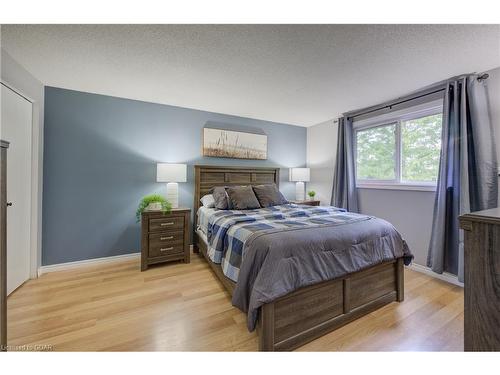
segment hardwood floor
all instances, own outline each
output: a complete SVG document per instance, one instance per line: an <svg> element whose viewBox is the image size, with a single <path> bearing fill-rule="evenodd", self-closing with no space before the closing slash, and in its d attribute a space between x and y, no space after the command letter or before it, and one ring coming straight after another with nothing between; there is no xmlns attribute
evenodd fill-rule
<svg viewBox="0 0 500 375"><path fill-rule="evenodd" d="M257 335L246 330L246 315L232 306L228 295L203 259L194 254L191 264L175 263L156 266L140 273L140 259L124 262L45 274L36 280L30 280L8 298L8 343L11 348L18 345L48 345L57 351L257 351ZM304 351L452 351L463 350L463 289L410 270L405 270L405 301L388 305L298 349Z"/></svg>

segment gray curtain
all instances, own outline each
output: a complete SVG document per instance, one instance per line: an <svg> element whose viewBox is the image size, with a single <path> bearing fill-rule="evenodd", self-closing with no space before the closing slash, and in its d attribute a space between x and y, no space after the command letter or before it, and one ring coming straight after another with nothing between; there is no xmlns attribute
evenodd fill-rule
<svg viewBox="0 0 500 375"><path fill-rule="evenodd" d="M445 271L457 275L459 280L463 282L463 231L459 229L458 217L465 213L497 207L498 195L498 176L497 161L492 126L490 119L486 89L484 82L479 82L475 74L448 81L444 97L442 143L436 199L435 198L432 232L428 255L427 264L434 272L441 273Z"/></svg>
<svg viewBox="0 0 500 375"><path fill-rule="evenodd" d="M351 212L358 212L358 202L355 177L354 150L352 120L346 117L338 119L338 133L337 150L336 165L334 173L331 205L344 208Z"/></svg>

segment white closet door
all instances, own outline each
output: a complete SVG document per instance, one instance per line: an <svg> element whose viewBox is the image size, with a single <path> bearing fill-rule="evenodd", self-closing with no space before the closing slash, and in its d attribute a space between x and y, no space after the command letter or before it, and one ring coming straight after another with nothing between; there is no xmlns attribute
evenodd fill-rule
<svg viewBox="0 0 500 375"><path fill-rule="evenodd" d="M7 201L13 203L7 210L7 293L10 293L30 278L30 237L31 207L31 169L32 129L32 103L16 93L2 85L1 100L1 135L2 139L10 142L7 158Z"/></svg>

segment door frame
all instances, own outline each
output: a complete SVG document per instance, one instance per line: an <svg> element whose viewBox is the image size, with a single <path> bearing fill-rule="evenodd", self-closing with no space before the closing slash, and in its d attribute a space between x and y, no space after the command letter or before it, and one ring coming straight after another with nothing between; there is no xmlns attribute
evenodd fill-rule
<svg viewBox="0 0 500 375"><path fill-rule="evenodd" d="M12 85L2 78L0 78L0 85L3 86L17 94L32 104L31 137L31 150L32 154L31 161L31 212L30 235L30 279L34 279L38 277L38 269L41 264L42 232L42 200L43 178L43 123L40 123L40 110L41 104Z"/></svg>

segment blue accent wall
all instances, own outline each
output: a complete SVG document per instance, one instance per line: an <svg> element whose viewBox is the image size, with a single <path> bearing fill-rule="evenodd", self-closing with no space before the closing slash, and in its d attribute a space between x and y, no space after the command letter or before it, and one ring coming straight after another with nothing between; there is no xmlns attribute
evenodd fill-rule
<svg viewBox="0 0 500 375"><path fill-rule="evenodd" d="M194 189L194 164L257 166L277 166L282 167L280 189L290 199L294 197L294 185L288 181L288 168L306 166L306 128L208 112L56 88L45 87L43 204L42 264L47 265L131 253L140 251L140 226L135 220L135 210L141 197L154 192L165 194L166 185L156 182L156 162L175 162L188 164L188 177L186 183L179 183L179 205L192 208ZM201 157L202 129L207 122L226 124L228 129L238 129L242 127L260 129L268 135L268 160L262 161Z"/></svg>

